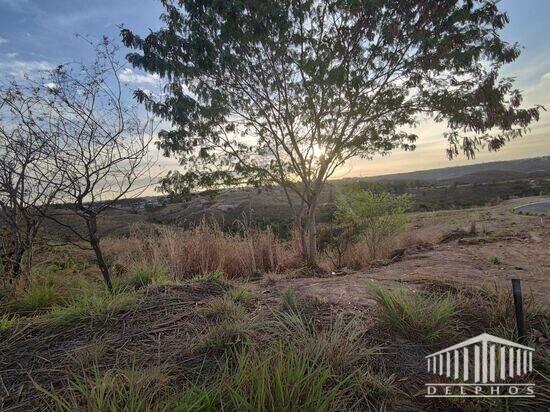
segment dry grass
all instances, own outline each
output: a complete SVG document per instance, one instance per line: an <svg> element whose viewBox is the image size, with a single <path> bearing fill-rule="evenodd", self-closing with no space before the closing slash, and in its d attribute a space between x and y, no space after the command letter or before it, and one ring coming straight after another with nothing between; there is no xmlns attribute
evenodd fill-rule
<svg viewBox="0 0 550 412"><path fill-rule="evenodd" d="M302 264L298 249L293 245L293 241L285 242L277 239L271 230L246 230L239 234L224 233L217 224L208 224L204 221L191 230L185 231L175 228L157 227L147 233L137 228L129 238L122 239L112 238L104 240L104 248L108 251L111 259L127 267L146 261L149 265L165 268L174 279L190 278L196 275L220 271L230 278L252 276L259 272L275 272L297 267Z"/></svg>

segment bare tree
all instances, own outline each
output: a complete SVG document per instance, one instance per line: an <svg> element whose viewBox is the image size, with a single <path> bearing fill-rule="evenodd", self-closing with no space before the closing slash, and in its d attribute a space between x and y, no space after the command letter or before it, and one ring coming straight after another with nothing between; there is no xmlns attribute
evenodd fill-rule
<svg viewBox="0 0 550 412"><path fill-rule="evenodd" d="M46 97L51 104L50 119L56 126L57 138L52 149L53 159L58 170L63 171L64 183L61 199L63 203L68 204L85 223L85 229L55 215L49 214L50 218L71 231L81 240L89 243L94 252L98 266L108 289L113 290L109 268L103 256L98 229L98 216L107 210L122 198L141 194L151 181L149 172L153 161L148 155L148 149L153 139L155 124L153 118L141 116L136 108L126 106L124 102L129 100L119 76L123 68L115 58L117 50L106 38L96 48L96 57L92 65L70 65L58 66L50 75L48 80L49 92Z"/></svg>
<svg viewBox="0 0 550 412"><path fill-rule="evenodd" d="M25 270L27 274L30 270L33 246L46 212L58 194L63 182L62 171L58 169L52 161L52 144L56 139L53 125L47 117L48 108L36 95L37 90L34 86L29 89L22 89L18 84L12 84L0 90L0 223L5 233L1 258L2 267L12 280L21 277L23 257L26 256Z"/></svg>

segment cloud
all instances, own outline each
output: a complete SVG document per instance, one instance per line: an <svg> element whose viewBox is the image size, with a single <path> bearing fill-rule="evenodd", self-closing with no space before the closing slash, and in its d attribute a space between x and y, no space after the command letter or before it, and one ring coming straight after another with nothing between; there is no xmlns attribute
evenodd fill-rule
<svg viewBox="0 0 550 412"><path fill-rule="evenodd" d="M144 75L133 72L133 70L129 68L123 68L119 74L121 82L133 83L144 84L150 84L158 82L159 78L158 74L146 74Z"/></svg>
<svg viewBox="0 0 550 412"><path fill-rule="evenodd" d="M0 45L4 44L8 42L8 40L2 37L0 37Z"/></svg>
<svg viewBox="0 0 550 412"><path fill-rule="evenodd" d="M10 76L18 78L24 78L26 74L31 76L36 73L42 71L50 70L54 67L51 64L45 61L33 61L13 60L11 61L0 61L0 73Z"/></svg>
<svg viewBox="0 0 550 412"><path fill-rule="evenodd" d="M28 3L28 0L0 0L0 5L5 5L10 7L17 8L17 7Z"/></svg>
<svg viewBox="0 0 550 412"><path fill-rule="evenodd" d="M50 82L45 84L44 83L44 87L49 90L52 91L54 91L58 89L58 85L56 83Z"/></svg>
<svg viewBox="0 0 550 412"><path fill-rule="evenodd" d="M541 77L542 82L543 81L547 81L550 80L550 72L546 73Z"/></svg>

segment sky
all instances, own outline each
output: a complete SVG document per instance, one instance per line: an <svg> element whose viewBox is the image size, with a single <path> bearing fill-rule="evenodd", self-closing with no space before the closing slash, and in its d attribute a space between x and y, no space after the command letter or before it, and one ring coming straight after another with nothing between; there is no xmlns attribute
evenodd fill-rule
<svg viewBox="0 0 550 412"><path fill-rule="evenodd" d="M20 77L26 72L48 69L62 63L84 61L90 56L90 48L76 34L99 40L104 34L118 41L121 24L142 35L162 26L158 18L162 10L159 0L0 0L0 81L15 77ZM523 138L510 142L497 153L480 152L473 161L461 157L451 161L447 160L445 153L446 144L443 138L444 126L427 120L420 123L415 132L420 138L415 152L395 152L389 156L376 158L372 160L353 159L336 173L334 178L378 175L486 162L508 160L550 155L550 41L550 0L502 0L500 8L508 12L510 23L502 32L503 40L519 43L524 49L519 59L502 70L502 74L516 78L516 84L523 92L525 106L540 104L547 107L549 111L541 113L540 121L531 127L531 132ZM156 81L151 76L128 68L120 77L132 86L144 88ZM166 170L177 167L177 159L164 159L160 162Z"/></svg>

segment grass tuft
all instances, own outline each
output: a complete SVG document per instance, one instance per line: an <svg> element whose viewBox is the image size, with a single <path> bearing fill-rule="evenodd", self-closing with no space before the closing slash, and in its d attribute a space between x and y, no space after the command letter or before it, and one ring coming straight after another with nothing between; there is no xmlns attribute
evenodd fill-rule
<svg viewBox="0 0 550 412"><path fill-rule="evenodd" d="M65 303L65 298L61 292L59 285L52 284L34 283L29 287L16 295L13 300L9 305L12 312L28 315L43 312L55 306L61 305Z"/></svg>
<svg viewBox="0 0 550 412"><path fill-rule="evenodd" d="M414 293L406 293L402 288L391 291L372 283L371 290L380 306L379 319L383 325L405 338L418 342L433 343L446 336L450 331L450 320L457 312L456 305L453 299L448 295Z"/></svg>
<svg viewBox="0 0 550 412"><path fill-rule="evenodd" d="M19 321L19 316L16 314L11 315L9 314L3 314L0 318L0 331L3 330L8 329L16 325Z"/></svg>
<svg viewBox="0 0 550 412"><path fill-rule="evenodd" d="M251 331L249 324L247 324L241 321L226 321L208 328L205 334L200 337L196 349L210 351L224 351L229 349L240 348L250 343Z"/></svg>
<svg viewBox="0 0 550 412"><path fill-rule="evenodd" d="M295 293L291 288L288 288L282 295L282 299L283 309L284 309L291 312L297 312L299 308L298 309L298 304Z"/></svg>
<svg viewBox="0 0 550 412"><path fill-rule="evenodd" d="M85 293L70 302L65 306L54 307L47 316L48 321L52 324L59 326L86 321L107 321L119 312L134 309L137 305L137 295L134 293L124 293L112 295L107 293L97 294Z"/></svg>
<svg viewBox="0 0 550 412"><path fill-rule="evenodd" d="M235 302L239 303L246 307L253 307L257 301L255 294L251 290L241 287L235 287L229 289L226 293L227 296Z"/></svg>
<svg viewBox="0 0 550 412"><path fill-rule="evenodd" d="M125 370L121 369L111 369L102 373L96 365L90 373L85 373L81 376L76 376L69 381L70 390L65 396L49 391L35 383L38 389L47 395L56 406L55 410L71 412L79 410L92 411L129 411L142 412L167 410L162 401L163 392L168 380L165 374L158 368L138 369L134 367Z"/></svg>
<svg viewBox="0 0 550 412"><path fill-rule="evenodd" d="M243 352L238 356L236 368L227 364L218 379L204 387L190 387L176 405L175 411L211 411L222 410L249 411L328 411L336 407L340 387L346 384L345 380L335 385L332 381L333 376L329 367L303 355L300 351L291 348L280 347L264 352L249 350Z"/></svg>
<svg viewBox="0 0 550 412"><path fill-rule="evenodd" d="M136 290L151 284L163 283L166 279L166 273L163 268L156 266L150 267L146 265L138 265L130 270L129 274L119 280L114 288L121 291L133 289Z"/></svg>
<svg viewBox="0 0 550 412"><path fill-rule="evenodd" d="M501 265L502 263L502 259L497 256L490 256L488 259L489 263L493 265Z"/></svg>
<svg viewBox="0 0 550 412"><path fill-rule="evenodd" d="M242 319L244 316L244 312L243 308L228 297L224 296L215 298L208 302L205 307L201 308L200 312L205 316L212 319L217 320L233 320Z"/></svg>

